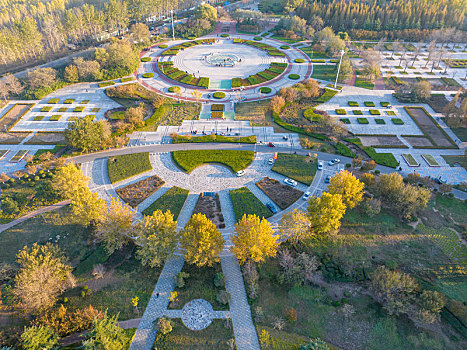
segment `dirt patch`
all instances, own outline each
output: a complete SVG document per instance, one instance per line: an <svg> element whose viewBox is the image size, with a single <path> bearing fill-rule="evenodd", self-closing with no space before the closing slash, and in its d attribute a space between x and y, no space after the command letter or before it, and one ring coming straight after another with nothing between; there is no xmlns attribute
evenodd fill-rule
<svg viewBox="0 0 467 350"><path fill-rule="evenodd" d="M392 136L361 136L359 137L364 147L365 146L398 146L403 145L403 143L398 137Z"/></svg>
<svg viewBox="0 0 467 350"><path fill-rule="evenodd" d="M433 146L433 144L428 138L422 137L418 137L404 136L403 138L412 146Z"/></svg>
<svg viewBox="0 0 467 350"><path fill-rule="evenodd" d="M157 176L155 175L152 176L116 190L117 194L127 203L132 207L135 207L147 198L164 184L165 182Z"/></svg>
<svg viewBox="0 0 467 350"><path fill-rule="evenodd" d="M290 186L283 184L276 180L272 179L268 177L266 177L255 184L283 210L287 208L302 196L303 192L296 189Z"/></svg>
<svg viewBox="0 0 467 350"><path fill-rule="evenodd" d="M414 119L421 129L433 139L437 146L444 146L448 147L453 145L446 137L439 127L435 124L431 117L421 108L412 108L408 107L407 110L410 114L410 116Z"/></svg>
<svg viewBox="0 0 467 350"><path fill-rule="evenodd" d="M0 144L20 144L23 139L27 137L29 133L25 132L16 132L14 133L0 132Z"/></svg>
<svg viewBox="0 0 467 350"><path fill-rule="evenodd" d="M25 144L54 144L52 145L59 144L64 144L65 142L65 138L64 133L60 132L37 132L32 138L28 140Z"/></svg>
<svg viewBox="0 0 467 350"><path fill-rule="evenodd" d="M225 228L224 218L222 213L218 195L216 192L215 196L205 195L201 194L199 197L194 209L194 214L199 213L203 214L215 224L219 229Z"/></svg>
<svg viewBox="0 0 467 350"><path fill-rule="evenodd" d="M24 115L29 110L35 105L33 104L14 104L6 113L0 120L0 130L4 131L5 129L9 130L16 122L16 121Z"/></svg>

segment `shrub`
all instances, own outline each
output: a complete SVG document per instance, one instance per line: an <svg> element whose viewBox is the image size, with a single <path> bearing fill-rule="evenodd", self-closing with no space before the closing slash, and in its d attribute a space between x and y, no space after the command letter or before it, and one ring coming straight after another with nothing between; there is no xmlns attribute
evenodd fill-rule
<svg viewBox="0 0 467 350"><path fill-rule="evenodd" d="M385 120L383 119L375 119L376 124L385 124Z"/></svg>
<svg viewBox="0 0 467 350"><path fill-rule="evenodd" d="M222 99L226 97L224 96L226 96L224 92L214 92L213 95L213 97L217 99Z"/></svg>
<svg viewBox="0 0 467 350"><path fill-rule="evenodd" d="M296 63L304 63L305 61L305 60L301 58L298 58L293 61Z"/></svg>
<svg viewBox="0 0 467 350"><path fill-rule="evenodd" d="M359 106L358 102L354 101L350 101L349 100L348 105L352 107L357 107Z"/></svg>
<svg viewBox="0 0 467 350"><path fill-rule="evenodd" d="M148 73L145 73L141 76L144 78L150 78L154 77L154 73L150 72L146 72Z"/></svg>
<svg viewBox="0 0 467 350"><path fill-rule="evenodd" d="M375 107L375 106L374 102L370 101L365 101L364 104L366 107Z"/></svg>
<svg viewBox="0 0 467 350"><path fill-rule="evenodd" d="M358 123L361 124L369 124L369 122L367 118L357 118Z"/></svg>
<svg viewBox="0 0 467 350"><path fill-rule="evenodd" d="M173 326L173 321L164 316L165 317L160 318L157 323L158 332L163 335L166 335L172 332Z"/></svg>
<svg viewBox="0 0 467 350"><path fill-rule="evenodd" d="M225 285L225 277L222 272L217 272L214 279L214 284L216 287L223 288Z"/></svg>
<svg viewBox="0 0 467 350"><path fill-rule="evenodd" d="M285 314L285 318L290 322L294 322L297 321L297 317L298 318L296 309L292 308L286 308L284 314Z"/></svg>
<svg viewBox="0 0 467 350"><path fill-rule="evenodd" d="M33 118L33 121L39 121L43 120L44 116L40 115L36 116Z"/></svg>
<svg viewBox="0 0 467 350"><path fill-rule="evenodd" d="M101 88L109 86L115 85L115 82L113 81L106 81L108 82L103 82L98 84L99 87Z"/></svg>
<svg viewBox="0 0 467 350"><path fill-rule="evenodd" d="M297 80L301 77L297 74L289 74L288 78L292 80Z"/></svg>
<svg viewBox="0 0 467 350"><path fill-rule="evenodd" d="M253 40L257 41L261 41L264 39L262 37L258 36L257 36L253 38Z"/></svg>
<svg viewBox="0 0 467 350"><path fill-rule="evenodd" d="M172 86L168 88L168 90L170 93L174 93L176 88L176 86Z"/></svg>
<svg viewBox="0 0 467 350"><path fill-rule="evenodd" d="M166 44L162 44L158 46L158 48L163 49L169 48L168 47L168 45Z"/></svg>
<svg viewBox="0 0 467 350"><path fill-rule="evenodd" d="M43 112L48 112L52 110L52 107L50 106L46 106L42 107L40 111Z"/></svg>
<svg viewBox="0 0 467 350"><path fill-rule="evenodd" d="M58 98L53 98L49 100L48 103L49 104L56 104L60 101L59 100Z"/></svg>
<svg viewBox="0 0 467 350"><path fill-rule="evenodd" d="M189 173L197 167L203 164L210 163L218 163L223 164L230 168L234 173L247 167L253 160L254 156L254 152L250 151L222 150L191 150L189 151L176 151L172 152L173 159L179 167Z"/></svg>
<svg viewBox="0 0 467 350"><path fill-rule="evenodd" d="M391 116L395 116L397 114L393 111L386 111L386 114Z"/></svg>
<svg viewBox="0 0 467 350"><path fill-rule="evenodd" d="M393 124L398 125L402 125L405 123L401 120L403 119L397 118L391 118L391 122L392 120Z"/></svg>
<svg viewBox="0 0 467 350"><path fill-rule="evenodd" d="M53 115L48 119L51 121L59 121L61 117L61 115Z"/></svg>
<svg viewBox="0 0 467 350"><path fill-rule="evenodd" d="M363 112L360 110L354 110L352 111L354 115L363 115Z"/></svg>
<svg viewBox="0 0 467 350"><path fill-rule="evenodd" d="M272 92L272 89L268 87L262 87L259 89L260 93L262 93L267 94Z"/></svg>
<svg viewBox="0 0 467 350"><path fill-rule="evenodd" d="M375 109L370 109L369 111L371 115L381 115L380 111Z"/></svg>
<svg viewBox="0 0 467 350"><path fill-rule="evenodd" d="M121 83L129 82L130 81L134 80L134 78L132 77L124 77L126 78L122 78L120 79Z"/></svg>
<svg viewBox="0 0 467 350"><path fill-rule="evenodd" d="M222 36L220 37L227 38L229 37L229 34L224 34L226 33L220 35Z"/></svg>
<svg viewBox="0 0 467 350"><path fill-rule="evenodd" d="M74 103L75 100L73 99L66 99L64 102L64 104L70 104Z"/></svg>
<svg viewBox="0 0 467 350"><path fill-rule="evenodd" d="M387 107L391 104L388 102L380 102L380 105L383 107Z"/></svg>
<svg viewBox="0 0 467 350"><path fill-rule="evenodd" d="M337 109L335 110L338 115L346 115L347 113L345 109Z"/></svg>
<svg viewBox="0 0 467 350"><path fill-rule="evenodd" d="M216 296L216 300L220 303L224 305L227 305L229 302L231 298L231 294L224 290L221 291L220 290Z"/></svg>
<svg viewBox="0 0 467 350"><path fill-rule="evenodd" d="M340 121L345 124L351 124L350 120L347 118L341 118Z"/></svg>
<svg viewBox="0 0 467 350"><path fill-rule="evenodd" d="M290 49L291 48L287 45L281 45L280 48L286 50L286 49Z"/></svg>
<svg viewBox="0 0 467 350"><path fill-rule="evenodd" d="M73 110L73 112L81 112L86 108L83 106L77 106L79 107L75 107Z"/></svg>
<svg viewBox="0 0 467 350"><path fill-rule="evenodd" d="M144 62L150 62L151 60L151 58L149 57L145 57L141 58L141 61Z"/></svg>
<svg viewBox="0 0 467 350"><path fill-rule="evenodd" d="M223 104L212 104L211 107L211 111L224 111L225 105Z"/></svg>

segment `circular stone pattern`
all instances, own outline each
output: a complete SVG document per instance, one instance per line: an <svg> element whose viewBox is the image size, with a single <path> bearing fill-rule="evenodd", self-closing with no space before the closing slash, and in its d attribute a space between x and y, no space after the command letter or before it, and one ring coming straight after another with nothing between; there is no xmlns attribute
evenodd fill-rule
<svg viewBox="0 0 467 350"><path fill-rule="evenodd" d="M214 53L206 57L206 61L210 64L214 66L226 66L230 67L235 65L235 63L239 62L239 58L237 55L229 53Z"/></svg>
<svg viewBox="0 0 467 350"><path fill-rule="evenodd" d="M182 310L182 316L181 318L184 325L191 330L201 330L206 328L212 323L213 319L213 307L209 302L204 299L195 299L185 304Z"/></svg>

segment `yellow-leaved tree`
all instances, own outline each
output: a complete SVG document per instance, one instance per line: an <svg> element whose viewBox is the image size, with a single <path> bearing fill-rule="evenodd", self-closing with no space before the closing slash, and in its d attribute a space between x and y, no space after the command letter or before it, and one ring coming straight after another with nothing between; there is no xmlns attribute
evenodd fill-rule
<svg viewBox="0 0 467 350"><path fill-rule="evenodd" d="M283 214L279 227L282 236L295 244L302 241L308 237L312 234L310 220L307 214L303 211L298 209L294 209L293 211Z"/></svg>
<svg viewBox="0 0 467 350"><path fill-rule="evenodd" d="M136 228L138 239L137 241L139 246L137 253L137 257L141 260L143 265L149 265L150 267L154 267L162 265L166 259L172 255L175 252L180 235L177 229L177 222L173 220L173 215L169 210L164 213L160 210L155 210L152 215L144 217L143 221L140 222Z"/></svg>
<svg viewBox="0 0 467 350"><path fill-rule="evenodd" d="M244 215L235 225L235 233L232 239L233 245L232 250L240 264L244 264L248 259L258 263L263 261L268 257L275 256L279 245L278 238L274 234L272 227L266 219L260 219L258 216L254 215Z"/></svg>
<svg viewBox="0 0 467 350"><path fill-rule="evenodd" d="M70 162L64 166L57 170L53 180L54 187L63 197L67 199L71 199L79 193L88 189L88 184L90 179L84 175L82 173L76 165Z"/></svg>
<svg viewBox="0 0 467 350"><path fill-rule="evenodd" d="M342 218L345 213L346 207L342 200L342 195L338 194L331 194L324 191L320 197L311 197L309 201L308 212L310 222L310 226L313 231L319 234L322 234L337 230L340 227Z"/></svg>
<svg viewBox="0 0 467 350"><path fill-rule="evenodd" d="M197 265L198 267L207 266L211 266L216 262L220 262L220 253L223 249L224 241L220 233L215 224L204 215L200 213L193 215L189 220L181 232L181 237L180 244L181 248L185 250L185 259L188 263Z"/></svg>
<svg viewBox="0 0 467 350"><path fill-rule="evenodd" d="M331 178L328 188L328 192L331 194L338 194L342 195L342 200L349 210L353 208L361 202L363 198L363 193L364 183L358 180L351 172L345 170L338 173Z"/></svg>
<svg viewBox="0 0 467 350"><path fill-rule="evenodd" d="M112 197L110 204L105 209L103 214L98 222L95 234L98 240L104 242L106 250L110 254L119 249L129 242L132 233L134 229L133 223L134 217L136 212L129 206Z"/></svg>

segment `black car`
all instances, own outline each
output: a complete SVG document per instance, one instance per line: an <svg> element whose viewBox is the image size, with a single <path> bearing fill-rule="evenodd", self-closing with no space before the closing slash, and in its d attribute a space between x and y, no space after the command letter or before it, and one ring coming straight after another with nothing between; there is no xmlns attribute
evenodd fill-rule
<svg viewBox="0 0 467 350"><path fill-rule="evenodd" d="M331 177L329 174L325 179L324 183L325 181L325 183L329 183L331 178Z"/></svg>
<svg viewBox="0 0 467 350"><path fill-rule="evenodd" d="M266 205L266 206L273 214L277 213L277 209L275 207L272 203L268 202Z"/></svg>

